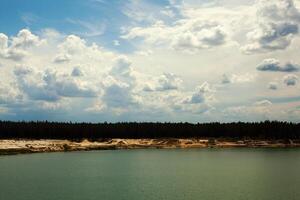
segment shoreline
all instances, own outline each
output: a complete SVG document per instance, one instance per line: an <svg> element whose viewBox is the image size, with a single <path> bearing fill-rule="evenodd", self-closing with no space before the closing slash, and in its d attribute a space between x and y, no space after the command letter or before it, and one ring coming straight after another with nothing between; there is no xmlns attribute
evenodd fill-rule
<svg viewBox="0 0 300 200"><path fill-rule="evenodd" d="M81 151L102 150L132 149L177 149L200 148L291 148L300 147L300 140L290 140L286 141L282 140L242 140L210 139L182 139L168 138L166 139L104 139L96 141L91 141L85 140L78 142L66 140L50 140L46 139L42 140L0 140L0 155L7 155L31 153L52 152Z"/></svg>

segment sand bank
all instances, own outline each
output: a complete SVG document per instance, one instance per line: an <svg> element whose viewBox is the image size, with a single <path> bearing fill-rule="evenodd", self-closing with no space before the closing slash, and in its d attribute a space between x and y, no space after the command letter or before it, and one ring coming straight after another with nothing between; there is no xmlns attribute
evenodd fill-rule
<svg viewBox="0 0 300 200"><path fill-rule="evenodd" d="M79 142L64 140L0 140L0 155L25 153L46 152L77 151L100 150L125 149L136 149L159 148L215 148L238 147L285 147L300 147L300 141L290 140L286 141L280 140L239 140L231 141L233 140L207 139L176 139L170 138L168 139L105 139L101 140L93 141L84 140Z"/></svg>

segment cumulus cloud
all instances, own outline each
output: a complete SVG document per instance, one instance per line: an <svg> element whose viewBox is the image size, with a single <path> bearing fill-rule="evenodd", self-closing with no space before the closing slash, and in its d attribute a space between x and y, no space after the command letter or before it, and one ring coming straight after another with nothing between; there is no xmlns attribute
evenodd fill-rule
<svg viewBox="0 0 300 200"><path fill-rule="evenodd" d="M54 59L54 62L57 63L62 63L67 62L71 60L71 56L67 54L61 54L57 55Z"/></svg>
<svg viewBox="0 0 300 200"><path fill-rule="evenodd" d="M27 55L28 55L28 49L41 45L44 41L45 40L42 40L37 36L33 34L27 29L23 29L21 30L20 30L16 37L14 37L8 38L5 34L1 33L0 34L0 57L2 57L8 59L16 60L20 60Z"/></svg>
<svg viewBox="0 0 300 200"><path fill-rule="evenodd" d="M96 87L92 85L90 85L90 83L79 79L75 79L72 77L65 75L60 75L50 70L46 70L44 74L43 80L45 81L46 85L46 89L49 89L55 91L59 96L66 97L95 97L99 95Z"/></svg>
<svg viewBox="0 0 300 200"><path fill-rule="evenodd" d="M271 58L270 59L266 59L261 62L257 67L256 69L260 71L267 71L284 72L292 72L297 71L299 70L299 66L296 64L289 62L283 65L281 65L279 61L275 59Z"/></svg>
<svg viewBox="0 0 300 200"><path fill-rule="evenodd" d="M132 64L130 60L125 56L118 56L118 57L114 59L114 62L112 67L110 70L109 75L120 81L125 82L129 84L133 84L134 80L135 82L135 77L133 73Z"/></svg>
<svg viewBox="0 0 300 200"><path fill-rule="evenodd" d="M64 52L67 55L72 55L76 53L84 51L86 48L86 41L75 35L70 35L66 37L63 43L59 45L60 50Z"/></svg>
<svg viewBox="0 0 300 200"><path fill-rule="evenodd" d="M91 111L85 107L98 108L98 111L106 109L106 112L114 111L119 112L126 112L131 106L137 108L141 101L139 95L137 95L137 86L136 79L137 73L133 70L131 61L126 56L122 56L111 52L93 43L88 45L85 40L75 35L63 36L55 34L49 34L43 35L43 40L38 39L41 37L30 35L28 31L23 31L15 37L8 38L5 34L0 34L0 47L1 55L6 55L10 46L26 50L26 53L32 55L30 59L20 60L15 59L7 67L0 69L7 75L6 80L13 83L8 87L9 90L0 89L0 104L6 103L11 104L13 99L23 101L22 106L32 109L55 109L59 107L63 101L69 100L70 106L77 101L82 101L82 108ZM43 41L45 46L41 47L43 51L39 51L39 44L35 43ZM97 106L87 105L92 101L97 100ZM25 34L29 34L27 38L23 38ZM36 47L36 49L31 49L31 47ZM18 108L13 110L18 112Z"/></svg>
<svg viewBox="0 0 300 200"><path fill-rule="evenodd" d="M134 91L136 87L136 78L133 71L131 61L125 56L118 56L114 61L113 65L108 73L103 83L104 87L104 93L102 97L102 101L107 107L116 108L123 108L122 111L126 111L126 109L132 106L136 106L139 104L139 100L137 96Z"/></svg>
<svg viewBox="0 0 300 200"><path fill-rule="evenodd" d="M143 38L145 42L152 45L165 46L175 49L184 51L193 52L200 49L209 48L221 45L225 42L226 34L223 29L221 25L216 22L212 21L205 21L200 18L196 19L192 18L186 18L177 21L174 25L167 25L162 21L158 21L148 27L135 27L130 29L122 38L127 39Z"/></svg>
<svg viewBox="0 0 300 200"><path fill-rule="evenodd" d="M185 93L180 93L180 92L176 95L171 95L167 100L167 102L172 110L176 112L186 113L199 115L200 114L204 114L214 109L214 107L210 104L212 103L214 99L213 95L214 91L211 85L210 85L206 82L204 82L204 83L198 86L192 93L188 95Z"/></svg>
<svg viewBox="0 0 300 200"><path fill-rule="evenodd" d="M176 75L172 73L164 73L153 82L146 83L146 84L143 89L143 90L147 92L156 91L164 91L177 90L181 87L182 83L182 80Z"/></svg>
<svg viewBox="0 0 300 200"><path fill-rule="evenodd" d="M294 74L289 74L283 77L283 82L288 86L293 86L297 84L298 80L298 76Z"/></svg>
<svg viewBox="0 0 300 200"><path fill-rule="evenodd" d="M17 84L20 90L24 93L31 99L35 100L56 101L60 98L59 97L55 91L49 90L47 92L46 85L42 80L42 76L36 76L37 74L31 67L25 66L18 66L14 71L15 77L16 75Z"/></svg>
<svg viewBox="0 0 300 200"><path fill-rule="evenodd" d="M189 50L193 51L199 49L222 45L225 41L225 34L220 25L216 23L202 22L197 21L190 24L190 27L186 27L186 30L174 37L173 41L172 42L172 46L176 49L185 50ZM188 23L183 21L182 23Z"/></svg>
<svg viewBox="0 0 300 200"><path fill-rule="evenodd" d="M224 7L208 6L197 6L185 3L179 4L176 8L181 14L180 18L175 18L173 23L169 23L161 17L148 24L137 25L126 28L121 38L130 40L137 39L142 39L143 44L147 44L157 47L165 47L186 52L196 52L200 49L205 49L223 45L224 43L235 45L239 44L243 52L248 54L252 53L263 52L286 49L290 44L294 37L298 35L300 18L300 13L292 0L276 0L272 1L266 0L258 0L251 6L246 6L236 5L235 9L231 9L220 3Z"/></svg>
<svg viewBox="0 0 300 200"><path fill-rule="evenodd" d="M37 46L42 42L39 38L39 37L33 34L27 29L24 29L20 31L19 32L17 36L18 37L13 37L11 43L12 47L21 48L28 48L33 46Z"/></svg>
<svg viewBox="0 0 300 200"><path fill-rule="evenodd" d="M278 88L278 84L275 82L270 82L268 85L268 89L273 90L277 90Z"/></svg>
<svg viewBox="0 0 300 200"><path fill-rule="evenodd" d="M0 105L3 104L13 104L18 102L22 100L23 98L22 94L16 89L12 83L8 84L1 82L0 91Z"/></svg>
<svg viewBox="0 0 300 200"><path fill-rule="evenodd" d="M143 74L143 67L136 68L135 64L141 57L136 54L124 56L109 51L95 44L90 43L79 37L74 35L55 37L30 34L26 31L30 39L25 39L20 35L9 37L0 33L0 48L1 60L4 64L0 71L6 75L3 82L8 81L7 86L0 86L0 106L5 106L14 100L23 102L20 107L24 108L30 106L45 110L60 110L62 101L68 100L71 107L80 104L78 108L90 112L95 111L99 113L120 113L134 111L144 111L149 114L152 110L157 110L162 113L181 112L197 114L201 114L213 109L214 103L214 93L213 86L205 82L193 91L184 85L182 80L185 75L179 76L172 73L164 73L158 77L150 74ZM185 25L182 20L170 25L164 23L155 25L166 28L162 34L164 38L160 38L160 34L145 36L144 39L159 45L165 45L174 49L194 51L203 48L209 48L223 44L227 37L223 26L216 22L208 22L198 19L192 19L188 18ZM254 80L255 75L241 70L240 74L224 74L221 83L246 83ZM296 71L297 65L290 63L284 65L274 62L266 63L276 65L263 70L272 70L292 72ZM8 51L12 47L31 56L26 59L15 59L7 60ZM224 38L219 40L218 29L224 34ZM252 106L260 107L265 104L256 103ZM293 85L292 81L285 81L286 85ZM199 80L203 80L203 76L198 76ZM13 40L17 37L24 39ZM144 56L145 62L149 59ZM186 33L191 35L186 38ZM152 53L151 47L148 51ZM296 84L298 78L293 82ZM40 48L41 44L45 45Z"/></svg>
<svg viewBox="0 0 300 200"><path fill-rule="evenodd" d="M243 83L252 82L255 78L255 76L254 75L249 73L244 73L246 74L233 74L229 75L225 74L222 75L221 82L222 84L237 83Z"/></svg>
<svg viewBox="0 0 300 200"><path fill-rule="evenodd" d="M4 75L0 85L0 106L15 114L30 112L42 113L51 112L61 112L62 107L76 108L77 111L86 111L98 114L103 113L103 116L134 112L143 112L147 115L155 112L159 113L180 112L200 114L211 109L209 102L211 98L211 87L206 83L200 86L191 94L188 90L184 90L183 81L180 76L170 73L164 73L159 76L155 76L137 71L133 62L129 57L115 53L93 43L89 43L76 35L62 35L57 32L42 32L38 35L31 34L27 29L16 36L8 37L4 34L0 34L1 63L5 62L0 71ZM7 54L11 47L26 52L27 57L23 59L8 59ZM148 83L150 90L155 93L143 93L143 88Z"/></svg>
<svg viewBox="0 0 300 200"><path fill-rule="evenodd" d="M102 60L107 56L112 58L114 56L112 52L105 50L100 46L94 43L90 44L87 44L86 40L75 35L69 35L65 37L64 36L63 41L59 40L56 45L57 51L56 49L56 54L53 58L53 63L58 64L71 63L71 61L80 61L81 59L85 59L84 64L93 60Z"/></svg>
<svg viewBox="0 0 300 200"><path fill-rule="evenodd" d="M203 84L197 87L195 91L190 98L186 99L184 102L184 103L189 104L198 104L203 103L207 101L207 99L211 98L211 92L213 92L213 91L210 86L207 82L204 82Z"/></svg>
<svg viewBox="0 0 300 200"><path fill-rule="evenodd" d="M5 34L1 33L0 34L0 50L2 51L6 50L6 49L8 45L8 38Z"/></svg>
<svg viewBox="0 0 300 200"><path fill-rule="evenodd" d="M39 72L30 67L22 66L18 66L14 71L19 89L26 94L29 98L34 100L55 101L59 100L62 97L97 97L97 90L86 82L77 79L75 80L70 76L63 74L59 74L52 70L47 69L44 71Z"/></svg>
<svg viewBox="0 0 300 200"><path fill-rule="evenodd" d="M272 1L264 0L260 0L255 5L257 9L257 25L252 31L248 32L247 36L248 40L248 44L242 47L242 50L247 53L263 52L275 50L286 49L290 44L294 36L298 34L299 30L300 13L293 3L293 0L276 0Z"/></svg>
<svg viewBox="0 0 300 200"><path fill-rule="evenodd" d="M82 73L81 69L77 66L73 68L71 75L74 77L78 77L83 76L83 71Z"/></svg>
<svg viewBox="0 0 300 200"><path fill-rule="evenodd" d="M177 76L171 73L164 73L158 80L158 87L157 85L156 90L160 91L173 90L179 89L182 83L182 80Z"/></svg>
<svg viewBox="0 0 300 200"><path fill-rule="evenodd" d="M109 107L123 107L125 108L130 106L133 104L137 104L137 102L132 92L132 88L128 84L120 82L113 80L110 84L106 86L102 99L106 104Z"/></svg>
<svg viewBox="0 0 300 200"><path fill-rule="evenodd" d="M179 116L177 112L185 112L185 120L191 119L190 113L195 114L192 119L199 120L198 116L216 107L215 117L226 106L249 101L257 95L274 97L278 92L266 91L267 87L271 90L277 90L281 81L287 86L297 85L299 65L291 62L281 63L275 57L292 59L296 54L288 49L291 43L298 42L299 22L299 2L288 0L258 0L251 3L244 1L195 2L197 1L170 1L170 6L163 6L153 3L136 1L127 1L121 11L133 19L122 28L120 37L130 41L121 44L130 46L125 56L119 55L119 40L107 39L108 43L114 44L115 51L107 50L99 41L95 43L77 35L65 35L49 29L33 33L25 28L14 36L8 36L0 32L0 61L2 65L0 69L1 78L0 87L0 106L9 108L9 104L21 102L15 113L31 108L47 110L60 110L63 100L75 110L102 113L105 119L110 114L127 112L133 118L130 112L144 112L148 117L151 112L156 112L170 120L172 114ZM244 116L264 115L268 109L281 103L272 104L265 100L234 108L232 112L244 112ZM236 47L241 47L247 53L267 52L270 59L266 59L256 66L258 71L273 71L295 73L278 80L275 73L262 73L257 75L252 63L265 57L260 55L242 56ZM220 91L213 91L213 85L205 83L195 88L195 82L204 80L215 83ZM296 87L288 87L279 95L291 94ZM197 53L198 56L182 54L187 52ZM286 49L282 54L274 51ZM221 78L213 76L225 73ZM229 88L216 83L228 84ZM135 7L126 6L132 2ZM297 45L291 46L296 49Z"/></svg>

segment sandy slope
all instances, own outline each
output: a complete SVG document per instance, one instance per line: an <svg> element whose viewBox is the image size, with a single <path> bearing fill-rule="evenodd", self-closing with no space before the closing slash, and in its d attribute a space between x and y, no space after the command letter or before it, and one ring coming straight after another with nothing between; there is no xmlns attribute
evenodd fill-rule
<svg viewBox="0 0 300 200"><path fill-rule="evenodd" d="M176 139L170 138L168 139L105 139L91 142L93 141L84 140L80 142L77 142L65 140L0 140L0 154L34 153L35 152L50 152L69 151L92 150L120 149L154 148L195 148L218 147L224 148L225 147L300 147L300 141L290 141L286 142L278 140L276 141L248 140L232 141L208 139Z"/></svg>

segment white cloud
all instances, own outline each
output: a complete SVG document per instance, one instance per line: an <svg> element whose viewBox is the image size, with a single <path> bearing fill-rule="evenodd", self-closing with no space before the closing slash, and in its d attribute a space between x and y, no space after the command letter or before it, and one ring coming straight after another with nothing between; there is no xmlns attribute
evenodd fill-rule
<svg viewBox="0 0 300 200"><path fill-rule="evenodd" d="M298 76L294 74L287 74L289 75L285 75L283 78L283 82L288 86L293 86L297 84L298 80Z"/></svg>
<svg viewBox="0 0 300 200"><path fill-rule="evenodd" d="M223 30L221 25L213 21L209 21L201 20L201 18L197 19L188 18L186 19L179 20L173 25L167 25L162 21L157 21L149 27L135 27L129 30L130 31L121 37L127 39L143 38L146 43L156 46L164 46L178 50L181 50L189 52L193 52L198 50L212 47L221 45L225 42L226 34Z"/></svg>
<svg viewBox="0 0 300 200"><path fill-rule="evenodd" d="M55 72L50 70L46 70L44 74L43 79L46 84L45 88L48 90L49 89L55 91L59 96L66 97L95 97L99 95L99 89L92 85L88 82L79 79L75 79L71 76L58 74Z"/></svg>
<svg viewBox="0 0 300 200"><path fill-rule="evenodd" d="M22 101L23 97L21 93L15 88L14 89L14 84L10 83L9 84L1 82L0 91L0 104L12 104L16 103L20 101Z"/></svg>
<svg viewBox="0 0 300 200"><path fill-rule="evenodd" d="M19 88L22 92L28 96L28 98L35 100L56 101L60 98L59 97L56 92L50 89L49 87L48 91L46 87L47 85L43 81L41 76L38 76L37 72L33 71L33 69L28 67L22 66L18 66L15 70L14 72L16 77L17 84Z"/></svg>
<svg viewBox="0 0 300 200"><path fill-rule="evenodd" d="M268 100L260 100L262 101L258 101L254 103L255 106L259 106L259 107L263 106L263 107L272 105L272 103Z"/></svg>
<svg viewBox="0 0 300 200"><path fill-rule="evenodd" d="M277 90L278 88L278 83L276 82L269 82L268 87L270 90Z"/></svg>
<svg viewBox="0 0 300 200"><path fill-rule="evenodd" d="M16 37L14 37L8 38L5 34L1 33L0 36L0 57L2 57L8 59L17 60L15 61L20 60L29 54L27 49L38 46L44 43L45 41L40 39L39 37L33 34L28 30L27 29L23 29L21 30L20 30Z"/></svg>
<svg viewBox="0 0 300 200"><path fill-rule="evenodd" d="M78 77L83 76L83 72L81 71L80 67L77 66L73 68L71 75L74 77Z"/></svg>
<svg viewBox="0 0 300 200"><path fill-rule="evenodd" d="M141 47L148 46L158 48L169 48L181 51L194 53L204 49L209 49L213 47L220 47L228 45L239 45L242 52L249 54L255 53L268 52L286 49L291 43L294 38L297 37L299 30L300 14L297 7L294 4L292 0L276 0L272 1L264 0L258 0L252 3L238 2L228 2L223 1L213 2L210 6L203 2L198 3L194 1L189 3L185 2L175 4L171 3L172 9L168 8L160 12L172 16L173 9L178 10L180 17L174 18L172 24L159 15L151 18L150 23L139 23L127 28L122 38L130 40L137 39L141 39L142 43ZM138 20L138 16L132 17ZM138 4L138 1L134 3Z"/></svg>
<svg viewBox="0 0 300 200"><path fill-rule="evenodd" d="M270 71L287 72L292 72L297 71L299 70L299 66L297 64L290 62L287 63L283 65L281 65L279 61L275 59L271 58L269 59L265 59L257 66L257 70L262 71Z"/></svg>
<svg viewBox="0 0 300 200"><path fill-rule="evenodd" d="M279 104L285 104L266 100L253 103L253 99L293 96L297 87L286 87L275 92L267 89L277 90L281 81L277 73L258 73L256 67L260 70L268 71L292 72L296 74L284 78L284 85L296 85L298 78L298 65L292 62L280 63L279 61L299 60L296 54L299 41L298 34L298 12L295 6L286 0L264 1L257 3L233 0L229 1L200 2L190 0L165 7L155 5L155 13L150 6L141 12L134 13L139 6L145 6L138 3L137 7L127 7L127 16L137 18L128 22L120 38L131 40L123 43L120 50L127 49L125 55L119 55L119 41L112 41L111 37L107 39L110 50L85 38L74 34L66 35L51 29L43 30L34 34L27 30L23 30L16 36L8 37L4 34L0 34L0 73L3 74L0 89L0 107L21 117L24 112L33 110L44 114L50 112L71 117L79 113L89 117L94 116L96 120L136 120L138 115L138 120L185 120L189 121L211 120L237 120L250 118L260 120L271 116L278 117L282 109L271 110ZM239 51L241 47L253 55L246 55ZM256 65L265 58L274 58L265 60L258 66ZM66 111L62 109L66 106L72 109ZM288 108L292 108L291 103L286 103ZM73 117L82 120L90 118ZM265 54L254 54L261 51ZM204 84L197 87L199 82ZM114 46L109 45L110 41Z"/></svg>
<svg viewBox="0 0 300 200"><path fill-rule="evenodd" d="M297 35L299 31L300 13L292 0L277 0L273 1L263 0L258 0L251 6L240 3L233 3L229 7L226 2L216 2L209 6L204 6L203 2L199 4L193 2L193 4L184 2L178 3L172 8L178 10L181 15L179 19L173 16L174 20L171 24L160 15L154 16L155 20L149 20L150 23L128 27L122 38L132 40L138 38L142 39L144 44L156 47L171 48L177 50L188 52L197 52L198 50L221 46L227 43L233 45L240 45L243 52L248 54L255 53L267 52L286 49ZM168 8L160 12L172 16L173 10ZM248 36L245 39L244 35ZM137 19L138 17L132 17Z"/></svg>
<svg viewBox="0 0 300 200"><path fill-rule="evenodd" d="M1 52L6 50L6 49L8 45L8 38L5 34L1 33L0 34L0 46Z"/></svg>
<svg viewBox="0 0 300 200"><path fill-rule="evenodd" d="M57 55L54 59L54 62L57 63L61 63L70 61L71 59L70 55L66 54L59 54L61 55Z"/></svg>
<svg viewBox="0 0 300 200"><path fill-rule="evenodd" d="M132 65L131 61L125 56L120 56L116 58L115 57L113 65L108 74L117 80L125 83L130 85L131 87L135 83L135 79L136 79L131 65Z"/></svg>
<svg viewBox="0 0 300 200"><path fill-rule="evenodd" d="M42 41L39 38L39 37L33 34L27 29L22 29L24 30L20 30L17 36L18 37L13 37L11 42L11 46L16 48L20 48L24 49L29 48L33 46L37 46L41 44Z"/></svg>
<svg viewBox="0 0 300 200"><path fill-rule="evenodd" d="M95 97L99 95L99 91L100 89L93 85L89 82L82 80L76 79L70 75L60 73L53 70L47 69L42 71L38 71L31 67L21 66L17 66L14 71L16 78L18 88L27 95L29 99L37 100L52 101L57 101L64 97Z"/></svg>
<svg viewBox="0 0 300 200"><path fill-rule="evenodd" d="M164 91L177 90L181 88L182 86L182 82L183 82L177 75L170 73L164 73L164 74L160 76L155 80L151 82L146 83L146 84L143 89L143 90L147 92L156 91Z"/></svg>
<svg viewBox="0 0 300 200"><path fill-rule="evenodd" d="M263 52L286 49L290 44L293 38L298 34L300 15L292 0L276 0L272 1L264 0L259 0L255 5L257 12L256 21L257 19L257 24L252 31L248 32L247 36L248 40L248 44L242 47L242 50L248 53Z"/></svg>
<svg viewBox="0 0 300 200"><path fill-rule="evenodd" d="M66 37L63 43L58 46L60 50L68 55L73 55L77 53L83 52L86 48L86 41L75 35L70 35Z"/></svg>
<svg viewBox="0 0 300 200"><path fill-rule="evenodd" d="M236 83L246 83L251 82L255 80L255 76L254 74L246 73L244 74L233 74L229 75L225 74L222 75L221 83L223 84Z"/></svg>
<svg viewBox="0 0 300 200"><path fill-rule="evenodd" d="M120 82L114 80L114 81L109 84L109 85L105 87L105 90L102 98L103 102L105 102L108 107L122 107L126 108L134 104L136 104L138 103L134 96L132 92L132 88L128 84Z"/></svg>
<svg viewBox="0 0 300 200"><path fill-rule="evenodd" d="M191 97L185 100L184 103L189 104L197 104L206 103L208 99L211 99L212 97L211 93L213 92L213 88L212 90L210 86L207 82L204 82L203 84L197 87L195 92L193 93Z"/></svg>
<svg viewBox="0 0 300 200"><path fill-rule="evenodd" d="M125 56L120 56L114 59L113 65L107 75L103 83L104 87L104 92L102 98L103 103L109 108L123 108L122 111L124 111L132 106L136 106L139 104L139 100L137 96L134 92L136 85L136 78L133 71L130 60Z"/></svg>

